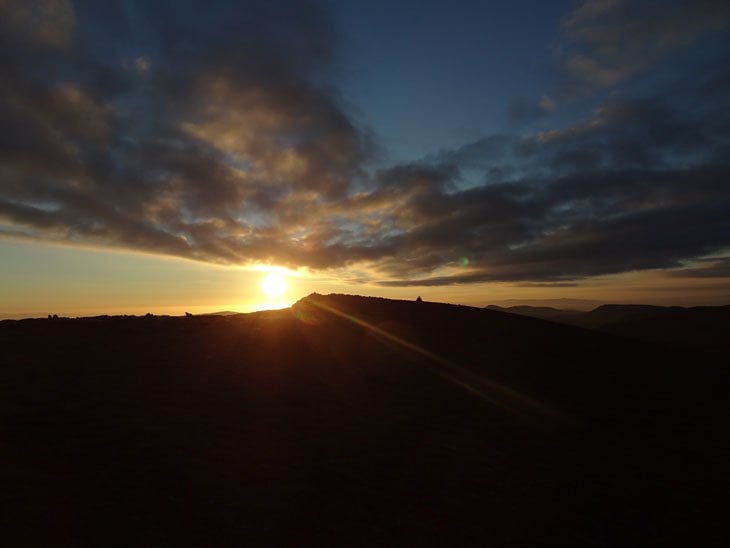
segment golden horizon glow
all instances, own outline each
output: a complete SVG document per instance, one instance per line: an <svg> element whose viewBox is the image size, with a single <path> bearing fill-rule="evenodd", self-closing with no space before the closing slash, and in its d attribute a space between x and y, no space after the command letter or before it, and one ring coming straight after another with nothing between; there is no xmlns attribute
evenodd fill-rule
<svg viewBox="0 0 730 548"><path fill-rule="evenodd" d="M0 279L0 318L44 317L48 314L73 317L82 316L129 314L182 315L186 312L197 314L231 311L243 313L284 308L313 292L324 294L337 293L411 300L420 295L425 300L481 307L490 304L509 306L520 304L588 309L603 304L650 304L662 306L713 306L730 304L730 288L727 276L714 279L705 277L685 278L660 270L625 273L587 279L562 287L520 285L512 283L485 283L424 287L392 287L363 282L353 282L346 271L312 271L304 267L295 269L271 264L233 265L210 264L185 258L150 254L119 249L104 249L0 238ZM273 273L283 276L288 283L288 291L278 299L269 297L261 291L261 279ZM577 302L563 303L554 299L586 299L585 307Z"/></svg>

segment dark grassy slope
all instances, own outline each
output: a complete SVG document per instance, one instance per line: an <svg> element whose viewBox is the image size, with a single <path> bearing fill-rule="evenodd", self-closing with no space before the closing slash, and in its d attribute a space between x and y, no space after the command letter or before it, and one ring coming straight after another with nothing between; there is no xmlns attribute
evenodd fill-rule
<svg viewBox="0 0 730 548"><path fill-rule="evenodd" d="M717 514L714 497L725 492L727 366L703 356L679 353L531 318L465 307L340 296L311 297L284 311L226 317L35 320L0 323L1 519L6 546L327 545L487 545L496 546L701 544L711 536ZM546 405L538 408L501 387L508 387Z"/></svg>

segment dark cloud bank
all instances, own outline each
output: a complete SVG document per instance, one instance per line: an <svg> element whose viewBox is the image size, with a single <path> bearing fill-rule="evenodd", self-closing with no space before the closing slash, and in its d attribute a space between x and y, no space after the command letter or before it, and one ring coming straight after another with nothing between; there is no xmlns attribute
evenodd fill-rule
<svg viewBox="0 0 730 548"><path fill-rule="evenodd" d="M386 285L433 285L486 281L566 285L581 278L640 269L669 268L730 248L730 73L722 63L695 74L677 74L670 89L611 95L587 120L531 135L499 134L411 163L373 172L364 168L374 144L348 115L328 78L337 62L337 33L325 11L300 1L287 4L206 2L187 12L175 3L0 2L0 38L5 54L0 61L0 234L11 237L108 245L225 264L263 262L320 269L351 267ZM713 21L705 21L689 3L673 3L691 14L683 26L673 17L644 31L664 40L644 59L624 63L625 52L610 49L622 20L616 2L592 1L566 19L564 33L573 43L590 42L563 60L571 75L605 87L641 70L669 49L685 45L705 32L722 32L728 11L717 7ZM684 275L727 276L727 261L699 261ZM616 81L600 76L599 63L610 63ZM545 112L555 109L554 101L543 98ZM658 8L648 1L643 16Z"/></svg>

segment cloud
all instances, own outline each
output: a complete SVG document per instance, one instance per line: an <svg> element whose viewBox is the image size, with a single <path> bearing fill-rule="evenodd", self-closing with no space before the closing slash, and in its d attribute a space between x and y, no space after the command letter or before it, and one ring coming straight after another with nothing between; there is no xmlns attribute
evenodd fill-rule
<svg viewBox="0 0 730 548"><path fill-rule="evenodd" d="M580 81L584 81L593 86L598 87L611 87L627 79L641 68L642 62L634 62L623 64L613 63L609 64L581 54L575 54L568 59L565 64L566 70L570 76Z"/></svg>
<svg viewBox="0 0 730 548"><path fill-rule="evenodd" d="M730 22L730 5L723 0L680 0L669 2L658 2L651 0L626 1L622 0L587 0L562 20L562 42L559 48L567 75L580 85L586 85L592 88L612 87L636 75L648 70L672 51L690 44L706 34L726 28Z"/></svg>
<svg viewBox="0 0 730 548"><path fill-rule="evenodd" d="M538 102L538 106L540 110L546 113L554 112L557 107L557 104L555 100L547 95L543 95Z"/></svg>
<svg viewBox="0 0 730 548"><path fill-rule="evenodd" d="M73 6L69 0L3 0L0 4L0 28L14 40L19 40L27 45L31 44L35 47L67 49L73 41L76 24L76 19Z"/></svg>
<svg viewBox="0 0 730 548"><path fill-rule="evenodd" d="M730 221L727 215L730 205L730 191L727 187L730 166L716 168L666 172L637 172L587 173L559 178L549 182L490 185L441 197L439 201L447 213L404 233L400 256L385 261L381 266L392 275L385 285L437 285L486 281L563 281L634 270L678 267L684 258L706 254L730 244ZM413 277L414 272L427 273L445 265L449 267L446 275ZM469 258L469 266L461 266L458 260L462 255Z"/></svg>
<svg viewBox="0 0 730 548"><path fill-rule="evenodd" d="M708 258L702 258L692 261L693 265L689 267L674 270L670 272L670 276L682 278L730 278L730 257L710 257Z"/></svg>
<svg viewBox="0 0 730 548"><path fill-rule="evenodd" d="M681 267L685 260L723 249L729 243L730 165L723 153L730 141L730 123L719 73L709 73L693 82L694 91L681 87L681 98L665 92L658 96L615 96L596 109L593 117L566 127L521 138L506 135L490 137L426 159L431 166L450 165L457 188L442 180L428 199L429 211L421 212L419 200L411 199L398 205L398 254L380 261L384 286L438 285L492 281L563 283L588 277L645 269ZM482 168L486 181L463 189L460 169ZM510 164L509 176L500 182L491 176L492 166Z"/></svg>
<svg viewBox="0 0 730 548"><path fill-rule="evenodd" d="M14 56L3 66L0 80L3 96L0 117L4 135L0 144L2 217L17 228L14 232L38 239L65 240L144 249L208 261L238 263L266 260L301 260L301 243L317 246L321 227L305 222L309 213L332 201L341 199L358 179L368 140L355 128L326 87L315 82L327 68L334 45L328 16L315 6L296 1L287 6L255 1L242 10L225 2L209 3L193 17L175 4L132 3L135 17L105 11L94 5L79 15L87 24L76 29L79 37L62 52L35 47L24 35L30 12L48 20L59 33L44 32L42 38L72 30L67 20L48 11L46 2L2 4L12 14ZM136 45L127 30L139 20L153 21L155 42ZM320 265L319 256L303 262ZM103 29L103 42L92 33Z"/></svg>
<svg viewBox="0 0 730 548"><path fill-rule="evenodd" d="M546 118L556 110L558 105L556 100L548 95L542 95L538 101L532 102L521 99L513 100L509 108L508 113L510 122L518 124L535 122Z"/></svg>
<svg viewBox="0 0 730 548"><path fill-rule="evenodd" d="M329 77L337 57L337 37L327 13L315 4L250 2L243 11L235 3L211 2L189 9L172 2L134 2L105 8L93 2L69 16L43 15L44 1L34 4L53 30L28 34L24 3L5 2L4 36L11 46L0 66L0 234L33 239L113 246L224 264L267 263L332 270L387 285L435 285L495 281L562 286L586 277L650 268L673 268L730 246L730 195L728 73L724 68L694 76L679 91L609 98L586 119L531 135L494 134L414 162L372 171L365 169L373 144L347 113ZM623 4L605 1L586 3L567 24L573 31L615 13ZM556 109L556 100L544 95L532 108L542 116Z"/></svg>
<svg viewBox="0 0 730 548"><path fill-rule="evenodd" d="M141 56L134 60L134 66L136 70L140 73L145 73L149 71L151 66L151 62L146 56Z"/></svg>

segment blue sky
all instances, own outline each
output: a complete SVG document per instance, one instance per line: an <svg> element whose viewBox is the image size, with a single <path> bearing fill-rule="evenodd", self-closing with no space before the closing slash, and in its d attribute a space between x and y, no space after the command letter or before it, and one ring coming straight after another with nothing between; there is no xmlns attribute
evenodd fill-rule
<svg viewBox="0 0 730 548"><path fill-rule="evenodd" d="M381 138L391 160L414 160L443 148L453 148L487 134L502 131L513 123L509 112L522 103L535 103L554 86L555 57L552 51L559 37L560 20L575 2L455 2L345 2L336 4L335 13L342 30L346 67L343 73L343 88L347 98L363 112L363 118Z"/></svg>
<svg viewBox="0 0 730 548"><path fill-rule="evenodd" d="M730 108L730 6L720 0L590 0L570 2L184 2L9 1L0 5L0 28L7 54L0 64L0 169L0 250L13 267L0 274L18 286L19 273L83 253L90 272L104 272L127 251L160 261L158 277L169 279L172 260L193 261L198 267L239 269L284 268L358 292L410 295L425 290L461 300L499 287L501 294L567 295L651 286L651 280L679 301L704 284L723 297L730 292ZM83 293L72 273L38 280L37 273L27 278L26 294L41 286L65 288L80 299ZM122 276L107 276L109 287L124 289ZM41 252L48 244L67 251Z"/></svg>

